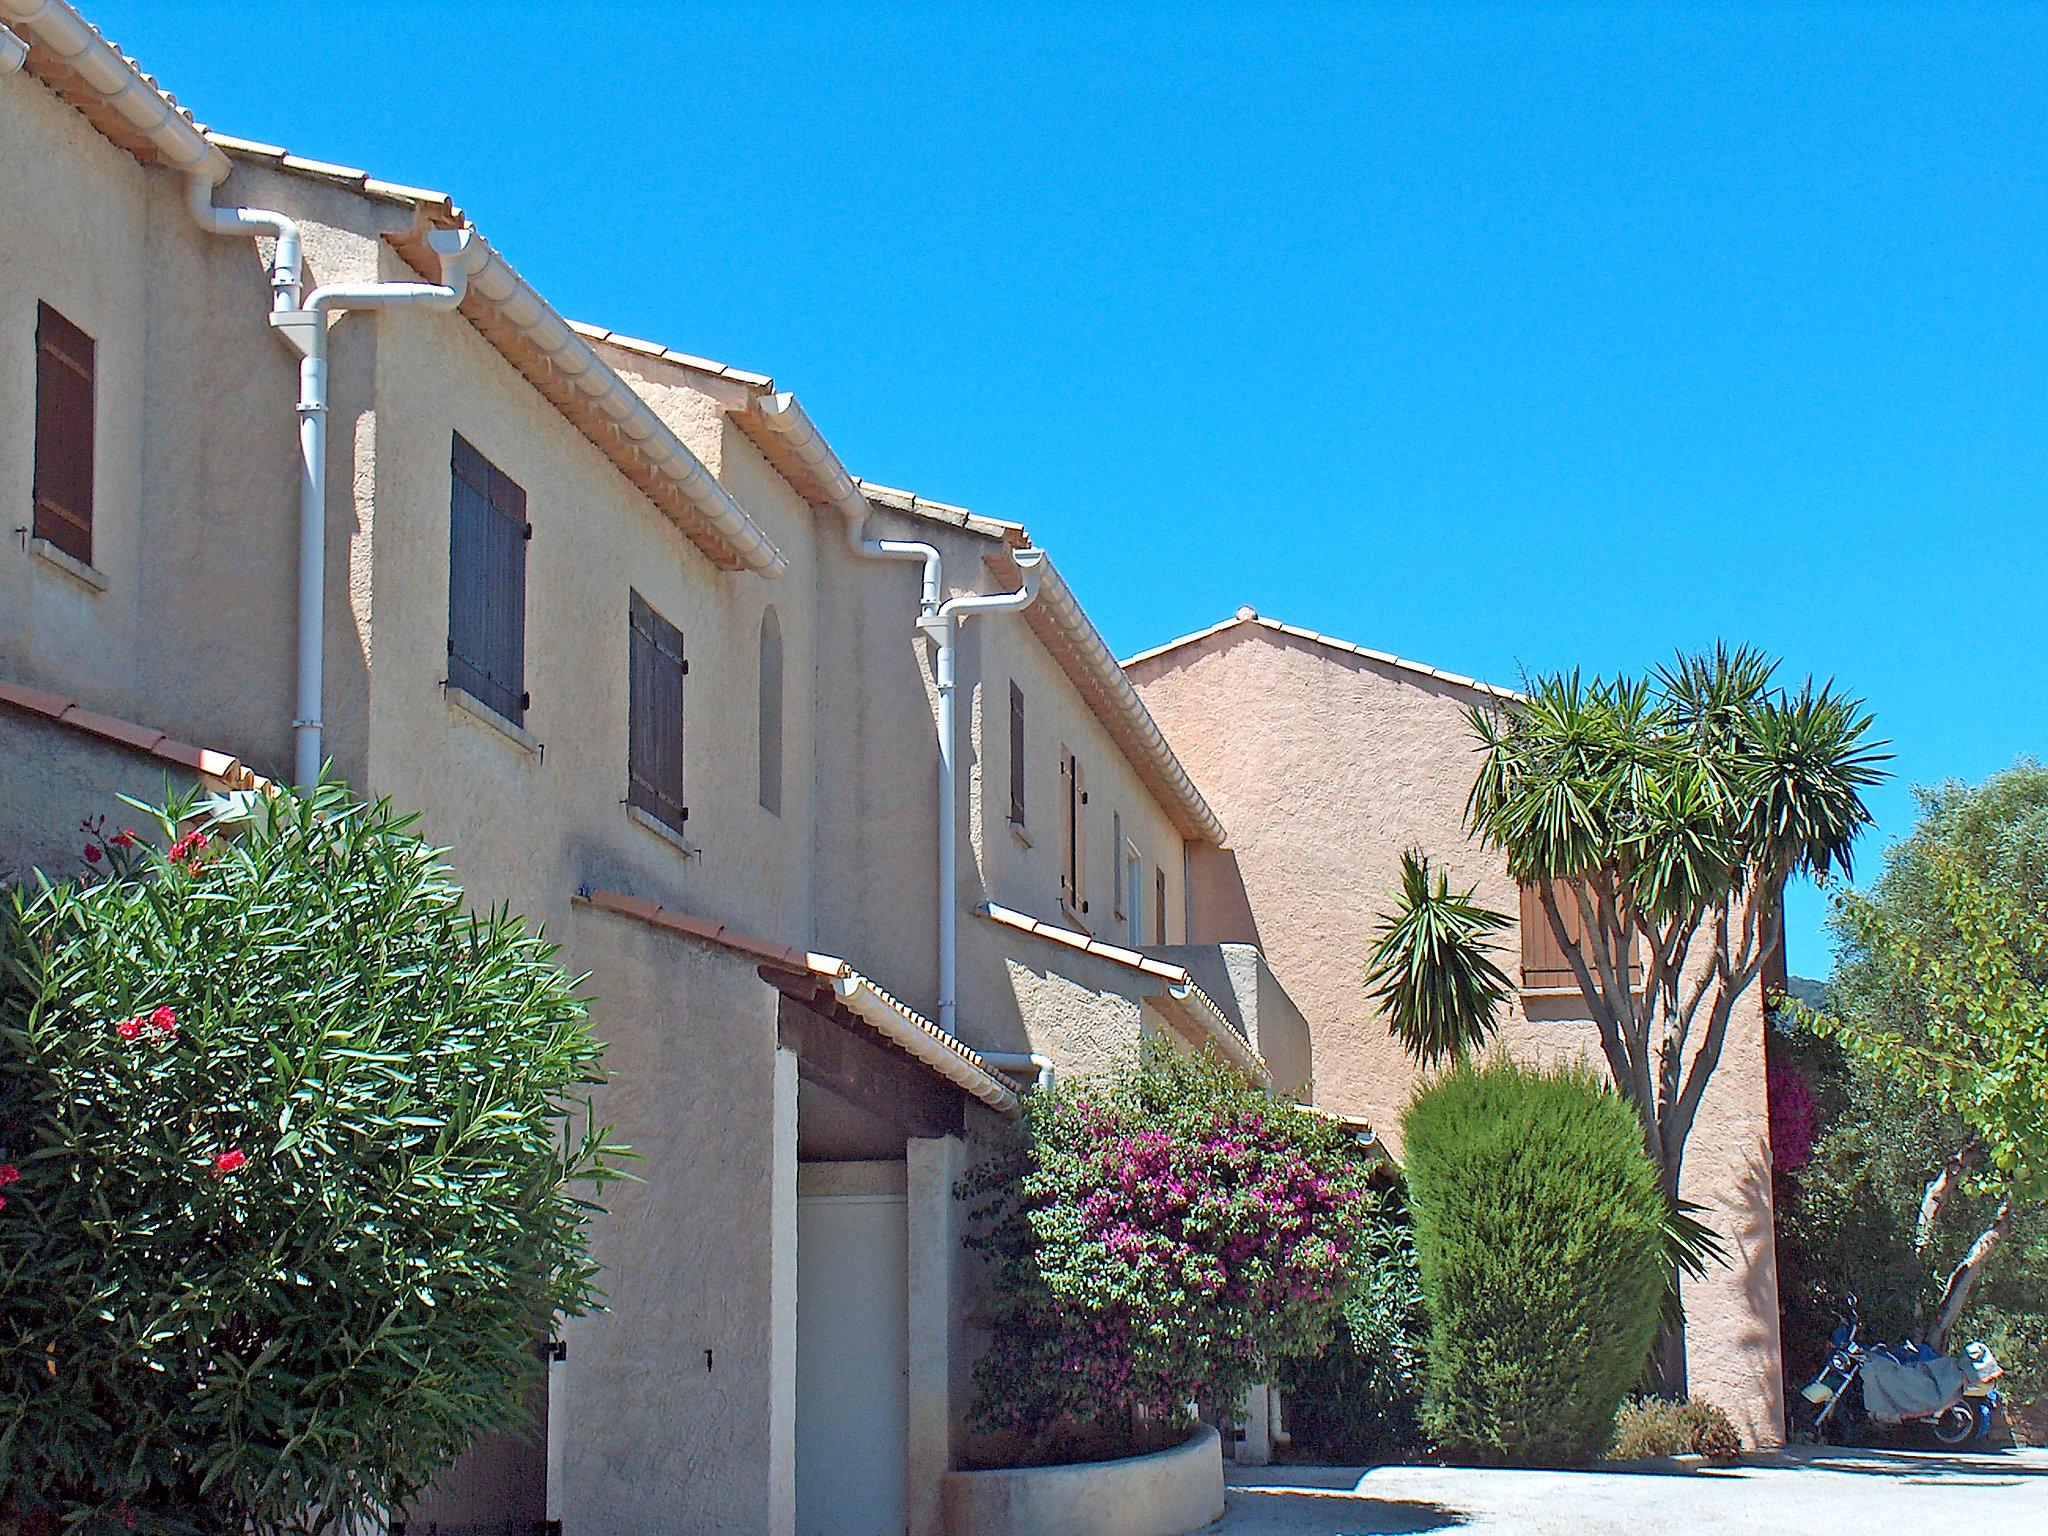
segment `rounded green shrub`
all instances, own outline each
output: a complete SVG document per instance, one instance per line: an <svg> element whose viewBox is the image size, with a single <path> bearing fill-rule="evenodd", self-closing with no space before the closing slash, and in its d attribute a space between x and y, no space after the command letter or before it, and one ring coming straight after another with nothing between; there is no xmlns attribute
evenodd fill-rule
<svg viewBox="0 0 2048 1536"><path fill-rule="evenodd" d="M518 1426L545 1330L595 1301L579 1183L608 1175L614 1154L601 1131L568 1132L569 1094L597 1080L599 1051L575 988L543 942L505 912L473 916L440 858L385 804L364 806L329 785L312 795L171 804L148 831L96 835L82 882L24 886L0 896L0 1292L0 1514L33 1529L198 1533L348 1530L398 1508L479 1434Z"/></svg>
<svg viewBox="0 0 2048 1536"><path fill-rule="evenodd" d="M1657 1327L1666 1282L1664 1249L1665 1203L1636 1112L1587 1065L1540 1071L1497 1056L1481 1064L1461 1064L1423 1087L1403 1117L1404 1152L1419 1271L1431 1325L1424 1381L1424 1427L1440 1445L1480 1460L1580 1463L1605 1451L1622 1398L1640 1376Z"/></svg>

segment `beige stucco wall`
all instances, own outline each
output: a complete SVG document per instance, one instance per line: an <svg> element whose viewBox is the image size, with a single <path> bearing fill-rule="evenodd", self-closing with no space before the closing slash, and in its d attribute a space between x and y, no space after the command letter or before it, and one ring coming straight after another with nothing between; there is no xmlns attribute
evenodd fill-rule
<svg viewBox="0 0 2048 1536"><path fill-rule="evenodd" d="M51 688L100 709L273 766L288 750L290 655L263 644L263 636L289 633L291 531L275 514L293 496L294 364L266 327L267 281L255 243L208 236L189 220L177 178L144 168L101 138L76 111L22 76L0 96L0 347L0 532L0 668L9 679ZM94 564L107 584L99 593L33 556L13 530L31 522L36 313L47 301L96 340Z"/></svg>
<svg viewBox="0 0 2048 1536"><path fill-rule="evenodd" d="M559 1503L565 1520L593 1533L767 1532L778 1495L772 1445L775 1251L770 1195L775 1158L776 995L743 959L603 912L581 909L562 931L575 958L603 978L592 1019L607 1044L609 1083L597 1098L597 1112L641 1157L630 1169L640 1182L610 1185L592 1234L608 1310L567 1327L568 1359L554 1369L561 1425Z"/></svg>
<svg viewBox="0 0 2048 1536"><path fill-rule="evenodd" d="M1477 763L1463 714L1476 695L1427 677L1245 623L1132 667L1133 681L1231 834L1230 856L1203 863L1215 889L1197 892L1196 910L1219 927L1195 939L1243 938L1245 904L1275 974L1310 1022L1317 1104L1366 1116L1398 1155L1399 1117L1419 1076L1369 998L1364 976L1379 915L1389 908L1402 850L1419 845L1493 909L1516 915L1519 895L1501 863L1465 837L1462 811ZM1753 993L1739 1008L1690 1144L1682 1187L1733 1250L1735 1263L1686 1288L1693 1391L1722 1404L1755 1441L1779 1439L1782 1411L1760 999ZM1576 1000L1540 999L1511 1008L1500 1033L1508 1048L1529 1058L1601 1060L1596 1031Z"/></svg>

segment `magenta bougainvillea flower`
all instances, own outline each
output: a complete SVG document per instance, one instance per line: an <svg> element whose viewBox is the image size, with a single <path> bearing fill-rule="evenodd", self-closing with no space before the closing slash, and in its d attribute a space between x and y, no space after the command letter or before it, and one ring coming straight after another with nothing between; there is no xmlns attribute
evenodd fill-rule
<svg viewBox="0 0 2048 1536"><path fill-rule="evenodd" d="M1768 1066L1766 1087L1769 1113L1773 1171L1784 1173L1795 1172L1808 1164L1820 1132L1821 1109L1802 1072L1787 1064L1775 1063Z"/></svg>

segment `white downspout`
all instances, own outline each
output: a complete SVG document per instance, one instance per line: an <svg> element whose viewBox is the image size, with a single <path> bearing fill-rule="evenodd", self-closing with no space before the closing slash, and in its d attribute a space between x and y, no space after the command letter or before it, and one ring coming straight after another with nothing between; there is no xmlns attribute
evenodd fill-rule
<svg viewBox="0 0 2048 1536"><path fill-rule="evenodd" d="M1012 557L1021 572L1022 584L1015 592L991 595L968 595L947 600L931 615L921 615L917 626L936 644L935 669L939 711L938 734L940 752L939 815L939 980L938 1023L948 1034L957 1034L958 823L957 818L959 720L956 701L955 656L959 625L982 614L1018 612L1030 605L1038 596L1044 560L1043 551L1027 547L1013 551Z"/></svg>
<svg viewBox="0 0 2048 1536"><path fill-rule="evenodd" d="M316 785L323 761L322 718L326 521L326 468L328 385L326 330L330 312L407 307L449 311L461 303L471 270L472 231L466 229L430 231L428 244L441 257L443 284L377 281L326 285L314 290L302 307L274 311L270 322L300 354L299 414L300 460L297 676L294 734L294 782L302 791Z"/></svg>
<svg viewBox="0 0 2048 1536"><path fill-rule="evenodd" d="M27 45L15 32L0 24L0 75L11 74L19 71L25 66L28 50Z"/></svg>
<svg viewBox="0 0 2048 1536"><path fill-rule="evenodd" d="M299 227L290 217L272 210L244 207L219 208L212 203L216 182L204 170L191 175L186 181L187 206L196 222L203 228L218 235L271 235L276 241L271 270L272 312L292 311L299 308L302 280L302 251Z"/></svg>
<svg viewBox="0 0 2048 1536"><path fill-rule="evenodd" d="M999 1052L978 1050L977 1054L992 1067L1014 1076L1032 1075L1036 1089L1041 1092L1050 1092L1054 1086L1056 1073L1055 1063L1049 1056L1035 1052Z"/></svg>
<svg viewBox="0 0 2048 1536"><path fill-rule="evenodd" d="M935 644L934 668L938 694L938 738L940 751L938 853L938 1025L957 1038L958 829L957 824L958 719L955 698L955 646L958 624L981 613L1013 612L1029 606L1038 596L1044 561L1043 551L1028 547L1013 551L1023 584L1013 593L963 596L942 603L943 571L940 551L927 542L865 538L864 527L873 509L792 394L784 393L758 398L753 409L776 431L823 486L828 500L844 516L850 547L863 557L922 561L924 572L916 627Z"/></svg>

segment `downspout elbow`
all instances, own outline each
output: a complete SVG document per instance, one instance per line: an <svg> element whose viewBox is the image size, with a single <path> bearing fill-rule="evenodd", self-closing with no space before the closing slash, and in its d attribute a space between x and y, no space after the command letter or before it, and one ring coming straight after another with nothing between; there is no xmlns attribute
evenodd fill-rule
<svg viewBox="0 0 2048 1536"><path fill-rule="evenodd" d="M187 207L202 229L221 235L270 235L277 241L271 267L272 309L276 312L296 311L300 306L303 283L303 259L301 235L297 223L281 211L244 207L218 207L212 202L217 183L204 170L192 173L186 180Z"/></svg>
<svg viewBox="0 0 2048 1536"><path fill-rule="evenodd" d="M1056 1067L1051 1057L1037 1052L1001 1052L984 1050L976 1052L985 1063L1011 1076L1033 1075L1035 1091L1050 1092L1055 1085Z"/></svg>
<svg viewBox="0 0 2048 1536"><path fill-rule="evenodd" d="M24 68L28 53L28 46L19 35L4 25L0 25L0 75L16 73Z"/></svg>

